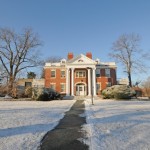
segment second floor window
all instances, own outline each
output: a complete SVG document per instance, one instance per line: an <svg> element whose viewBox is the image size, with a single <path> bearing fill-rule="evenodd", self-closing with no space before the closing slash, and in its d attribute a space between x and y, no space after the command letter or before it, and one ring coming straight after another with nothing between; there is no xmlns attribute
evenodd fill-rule
<svg viewBox="0 0 150 150"><path fill-rule="evenodd" d="M86 77L86 72L84 71L76 71L76 78L85 77Z"/></svg>
<svg viewBox="0 0 150 150"><path fill-rule="evenodd" d="M65 71L63 70L61 70L61 77L64 78L65 76Z"/></svg>
<svg viewBox="0 0 150 150"><path fill-rule="evenodd" d="M56 77L56 71L55 70L51 70L51 77L54 78Z"/></svg>
<svg viewBox="0 0 150 150"><path fill-rule="evenodd" d="M110 76L110 69L105 69L105 76L109 78Z"/></svg>
<svg viewBox="0 0 150 150"><path fill-rule="evenodd" d="M100 69L96 69L96 77L100 77Z"/></svg>

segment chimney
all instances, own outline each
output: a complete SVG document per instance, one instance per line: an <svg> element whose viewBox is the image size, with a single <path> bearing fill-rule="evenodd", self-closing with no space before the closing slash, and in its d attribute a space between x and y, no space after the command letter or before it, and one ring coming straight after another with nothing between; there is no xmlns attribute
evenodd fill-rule
<svg viewBox="0 0 150 150"><path fill-rule="evenodd" d="M87 52L86 55L88 58L92 59L92 53L91 52Z"/></svg>
<svg viewBox="0 0 150 150"><path fill-rule="evenodd" d="M73 57L73 53L68 53L68 60L72 59Z"/></svg>

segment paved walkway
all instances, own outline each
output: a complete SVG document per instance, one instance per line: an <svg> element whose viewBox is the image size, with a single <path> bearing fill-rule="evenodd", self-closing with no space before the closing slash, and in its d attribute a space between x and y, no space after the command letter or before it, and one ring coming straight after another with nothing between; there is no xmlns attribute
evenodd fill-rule
<svg viewBox="0 0 150 150"><path fill-rule="evenodd" d="M84 136L82 132L81 131L81 125L85 124L86 122L86 121L85 117L80 117L79 115L83 114L85 106L84 105L84 101L82 100L77 100L68 112L66 112L66 114L63 119L61 119L59 123L56 127L56 128L51 131L48 132L43 139L42 142L40 149L41 150L88 150L88 146L77 139L81 138L84 138Z"/></svg>

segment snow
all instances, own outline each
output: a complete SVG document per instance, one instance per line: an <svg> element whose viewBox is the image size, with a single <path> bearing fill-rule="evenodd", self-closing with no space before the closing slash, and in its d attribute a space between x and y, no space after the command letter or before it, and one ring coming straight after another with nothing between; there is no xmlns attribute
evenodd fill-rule
<svg viewBox="0 0 150 150"><path fill-rule="evenodd" d="M25 149L32 150L36 150L40 144L40 142L43 137L47 132L48 131L53 129L58 123L61 118L63 118L65 112L69 110L75 101L76 100L64 100L62 101L52 101L48 102L32 101L0 101L0 150L27 150Z"/></svg>
<svg viewBox="0 0 150 150"><path fill-rule="evenodd" d="M124 150L149 150L150 148L150 141L149 143L150 135L150 101L125 101L103 100L94 100L94 105L91 105L91 100L89 99L90 100L85 100L86 110L87 119L87 123L88 124L84 125L84 130L86 130L88 139L85 142L90 146L90 150Z"/></svg>
<svg viewBox="0 0 150 150"><path fill-rule="evenodd" d="M86 98L85 102L86 110L85 114L81 114L80 117L87 116L87 124L83 125L83 132L86 131L88 138L84 141L90 146L90 150L150 150L150 141L149 143L150 135L150 101L126 101L104 100L94 100L94 105L91 105L91 100ZM69 110L75 101L76 100L63 100L61 101L52 101L48 102L32 101L0 101L0 150L36 150L40 144L40 142L43 137L48 131L53 129L58 123L61 118L63 118L65 112Z"/></svg>

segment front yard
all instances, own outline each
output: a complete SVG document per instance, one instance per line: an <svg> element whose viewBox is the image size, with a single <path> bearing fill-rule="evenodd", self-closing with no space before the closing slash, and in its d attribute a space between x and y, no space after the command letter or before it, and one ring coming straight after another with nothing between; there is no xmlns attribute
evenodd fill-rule
<svg viewBox="0 0 150 150"><path fill-rule="evenodd" d="M132 150L146 150L150 149L150 145L149 141L150 137L150 101L124 101L102 100L95 100L93 105L91 105L91 100L85 100L86 110L87 124L83 126L83 130L86 130L88 139L83 140L88 144L92 150ZM36 101L0 101L0 150L4 150L5 149L10 150L14 150L18 149L23 150L36 150L38 147L42 138L46 133L48 131L53 129L58 123L60 119L64 116L64 112L68 111L76 100L63 100L61 101L40 102Z"/></svg>
<svg viewBox="0 0 150 150"><path fill-rule="evenodd" d="M88 124L84 126L86 130L88 133L89 140L85 141L91 146L89 147L93 150L145 150L149 150L150 148L150 141L149 143L150 135L150 101L118 101L108 100L94 101L95 105L91 105L91 100L87 100L86 103L86 108L87 122Z"/></svg>
<svg viewBox="0 0 150 150"><path fill-rule="evenodd" d="M43 137L47 132L48 131L53 129L58 123L60 119L64 117L64 112L68 111L75 101L73 100L70 101L68 100L64 101L52 101L48 102L30 101L0 101L0 150L37 150L37 148L40 144L40 142Z"/></svg>

